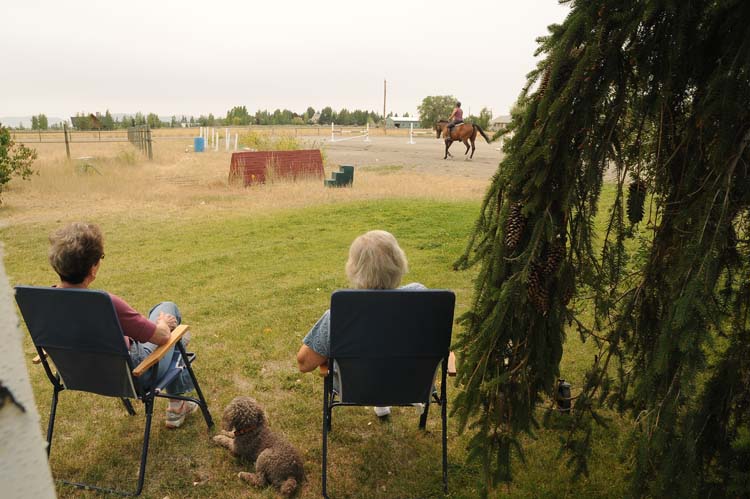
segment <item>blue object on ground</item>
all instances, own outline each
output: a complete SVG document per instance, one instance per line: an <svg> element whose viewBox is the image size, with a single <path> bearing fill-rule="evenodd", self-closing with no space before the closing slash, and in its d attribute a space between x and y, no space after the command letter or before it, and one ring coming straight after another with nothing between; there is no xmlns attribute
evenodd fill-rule
<svg viewBox="0 0 750 499"><path fill-rule="evenodd" d="M197 152L202 152L204 151L205 141L203 137L195 137L194 140L194 151Z"/></svg>

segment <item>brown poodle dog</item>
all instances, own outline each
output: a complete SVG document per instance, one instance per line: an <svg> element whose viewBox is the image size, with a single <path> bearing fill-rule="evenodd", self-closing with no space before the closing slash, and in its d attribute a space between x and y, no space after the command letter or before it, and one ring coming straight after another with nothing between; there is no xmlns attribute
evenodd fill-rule
<svg viewBox="0 0 750 499"><path fill-rule="evenodd" d="M255 473L241 472L239 477L257 487L263 487L270 483L286 496L294 495L304 478L303 461L298 451L282 437L275 434L267 427L265 414L261 406L251 397L235 397L224 410L222 421L223 432L213 437L214 442L230 450L233 455L245 458L255 463Z"/></svg>

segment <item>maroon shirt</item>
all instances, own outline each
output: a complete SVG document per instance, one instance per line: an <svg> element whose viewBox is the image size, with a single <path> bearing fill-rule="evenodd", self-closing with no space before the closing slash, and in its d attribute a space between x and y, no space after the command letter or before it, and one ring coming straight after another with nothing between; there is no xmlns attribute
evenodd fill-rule
<svg viewBox="0 0 750 499"><path fill-rule="evenodd" d="M459 122L457 121L462 121L463 117L463 112L461 108L457 108L455 111L454 116L454 121Z"/></svg>
<svg viewBox="0 0 750 499"><path fill-rule="evenodd" d="M116 312L129 349L130 345L130 339L143 343L150 341L156 329L156 324L150 321L135 310L126 302L122 298L108 292Z"/></svg>

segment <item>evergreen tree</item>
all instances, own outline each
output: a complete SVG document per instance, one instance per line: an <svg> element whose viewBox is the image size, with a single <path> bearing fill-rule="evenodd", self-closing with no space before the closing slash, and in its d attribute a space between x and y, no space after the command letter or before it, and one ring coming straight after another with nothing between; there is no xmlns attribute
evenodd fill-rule
<svg viewBox="0 0 750 499"><path fill-rule="evenodd" d="M105 114L101 120L104 129L109 130L113 130L115 127L115 122L108 108L105 112Z"/></svg>
<svg viewBox="0 0 750 499"><path fill-rule="evenodd" d="M332 120L333 116L333 112L332 107L328 106L326 107L325 107L320 111L319 124L323 125L326 124L330 124Z"/></svg>
<svg viewBox="0 0 750 499"><path fill-rule="evenodd" d="M149 126L151 128L159 128L163 125L160 119L157 114L153 113L149 113L146 118L146 122Z"/></svg>
<svg viewBox="0 0 750 499"><path fill-rule="evenodd" d="M564 24L550 26L550 35L540 39L541 62L531 74L513 113L503 159L488 191L465 254L455 263L459 269L480 263L472 309L461 318L459 382L462 388L454 404L462 430L469 424L475 432L468 455L481 463L488 488L511 478L510 451L519 448L518 435L534 426L537 402L554 394L566 323L574 324L581 336L601 347L575 401L571 427L564 443L577 472L586 472L592 425L605 403L636 418L629 451L632 462L631 491L634 496L672 497L747 496L750 479L750 189L750 38L750 3L741 0L681 2L612 0L599 2L574 2ZM605 171L610 168L616 177L616 191L603 238L594 245L594 225ZM579 288L592 299L593 321L569 302Z"/></svg>
<svg viewBox="0 0 750 499"><path fill-rule="evenodd" d="M351 115L349 111L345 108L343 108L337 113L336 118L336 123L341 124L339 125L346 126L351 125Z"/></svg>

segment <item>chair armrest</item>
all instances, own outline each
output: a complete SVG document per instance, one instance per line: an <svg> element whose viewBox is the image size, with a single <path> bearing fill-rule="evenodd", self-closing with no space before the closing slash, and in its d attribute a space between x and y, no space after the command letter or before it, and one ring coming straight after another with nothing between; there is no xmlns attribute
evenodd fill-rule
<svg viewBox="0 0 750 499"><path fill-rule="evenodd" d="M327 361L319 366L319 374L321 377L325 377L328 375L329 371Z"/></svg>
<svg viewBox="0 0 750 499"><path fill-rule="evenodd" d="M134 377L138 377L147 372L150 368L161 360L166 354L168 350L176 344L188 330L189 326L183 324L178 326L171 332L171 336L167 343L161 345L155 350L134 369L132 373Z"/></svg>

